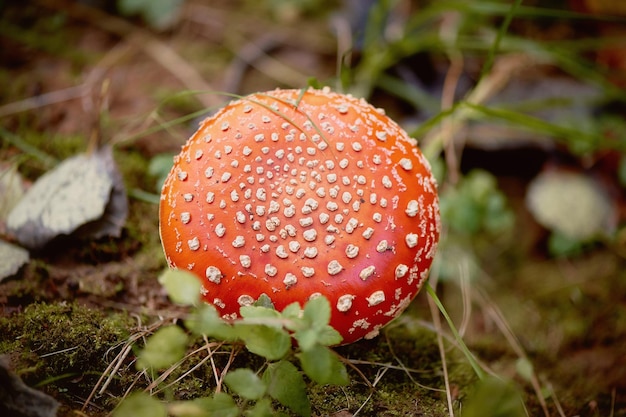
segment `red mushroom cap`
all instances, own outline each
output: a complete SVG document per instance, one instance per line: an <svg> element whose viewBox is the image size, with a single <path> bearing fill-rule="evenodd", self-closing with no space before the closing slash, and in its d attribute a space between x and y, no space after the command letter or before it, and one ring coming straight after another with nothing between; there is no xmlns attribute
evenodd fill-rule
<svg viewBox="0 0 626 417"><path fill-rule="evenodd" d="M190 270L202 280L204 300L214 305L225 318L237 318L241 306L251 304L263 294L269 296L278 311L295 301L303 305L312 297L320 295L327 297L333 308L330 324L342 335L344 344L376 336L380 328L402 312L419 291L427 276L439 239L440 225L436 183L427 161L407 134L381 111L360 99L324 90L278 90L250 95L231 103L206 120L183 147L163 187L160 206L160 231L163 247L170 267Z"/></svg>

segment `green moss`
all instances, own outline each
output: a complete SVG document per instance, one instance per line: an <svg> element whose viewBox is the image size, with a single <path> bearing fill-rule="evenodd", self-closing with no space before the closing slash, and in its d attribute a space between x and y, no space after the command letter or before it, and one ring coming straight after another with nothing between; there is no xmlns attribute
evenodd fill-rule
<svg viewBox="0 0 626 417"><path fill-rule="evenodd" d="M73 303L62 302L54 304L35 303L28 306L22 312L9 317L0 318L0 333L2 337L0 344L0 354L11 354L14 368L28 384L42 386L52 394L62 393L70 387L72 394L86 397L92 389L96 381L112 360L116 352L114 349L127 339L129 333L134 324L133 320L125 314L106 315L100 310L93 309Z"/></svg>
<svg viewBox="0 0 626 417"><path fill-rule="evenodd" d="M354 365L359 369L360 374L350 369L351 384L345 387L322 386L310 384L309 393L315 412L320 415L331 415L341 410L348 410L354 414L360 407L359 415L368 416L401 416L414 415L445 416L449 415L446 405L444 380L442 374L442 365L435 333L420 327L409 329L401 324L387 330L385 335L370 341L363 340L354 344L338 348L338 353L345 357L359 359ZM475 374L460 352L448 346L447 353L447 363L451 384L458 396L462 396L476 379Z"/></svg>

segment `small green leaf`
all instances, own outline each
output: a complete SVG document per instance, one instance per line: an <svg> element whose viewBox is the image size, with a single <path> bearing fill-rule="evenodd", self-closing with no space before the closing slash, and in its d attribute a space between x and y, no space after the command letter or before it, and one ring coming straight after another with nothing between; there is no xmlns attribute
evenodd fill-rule
<svg viewBox="0 0 626 417"><path fill-rule="evenodd" d="M170 403L167 408L168 415L175 417L211 417L210 412L206 410L205 400L210 400L210 398L201 398L192 400L184 401L178 401Z"/></svg>
<svg viewBox="0 0 626 417"><path fill-rule="evenodd" d="M144 348L140 353L137 362L137 369L151 368L162 369L170 366L183 357L186 351L187 341L187 336L182 329L174 325L171 325L166 327L162 327L149 338Z"/></svg>
<svg viewBox="0 0 626 417"><path fill-rule="evenodd" d="M325 325L324 327L318 328L306 328L294 332L293 336L298 343L298 345L302 351L307 351L317 345L330 346L338 345L343 339L337 331L329 325Z"/></svg>
<svg viewBox="0 0 626 417"><path fill-rule="evenodd" d="M159 1L145 0L118 0L117 4L120 13L127 16L131 16L139 13L152 28L162 30L171 27L180 12L183 0L163 0Z"/></svg>
<svg viewBox="0 0 626 417"><path fill-rule="evenodd" d="M314 327L321 328L329 323L331 315L331 309L329 301L326 297L320 296L321 297L316 297L308 301L305 306L303 312L303 318Z"/></svg>
<svg viewBox="0 0 626 417"><path fill-rule="evenodd" d="M556 231L551 233L548 239L548 249L551 255L558 257L573 257L583 254L585 244L579 240L570 237Z"/></svg>
<svg viewBox="0 0 626 417"><path fill-rule="evenodd" d="M516 369L518 374L525 380L529 382L532 381L533 373L533 366L531 362L526 358L519 358L516 362Z"/></svg>
<svg viewBox="0 0 626 417"><path fill-rule="evenodd" d="M150 7L144 10L143 15L144 18L149 25L154 28L160 30L171 28L176 21L177 17L180 13L181 6L184 0L161 0L157 2L154 1L150 2Z"/></svg>
<svg viewBox="0 0 626 417"><path fill-rule="evenodd" d="M269 360L277 360L283 358L287 353L291 347L291 337L285 330L264 325L250 325L243 323L236 323L235 326L241 338L245 343L248 350L251 352L264 357Z"/></svg>
<svg viewBox="0 0 626 417"><path fill-rule="evenodd" d="M343 339L339 332L329 325L327 325L322 328L318 330L317 339L317 343L324 346L332 346L340 344Z"/></svg>
<svg viewBox="0 0 626 417"><path fill-rule="evenodd" d="M262 293L253 305L259 307L265 307L271 309L275 309L275 307L271 300L271 299L267 294L263 293Z"/></svg>
<svg viewBox="0 0 626 417"><path fill-rule="evenodd" d="M202 399L203 407L211 417L236 417L240 415L240 410L231 396L225 393L216 392L213 397Z"/></svg>
<svg viewBox="0 0 626 417"><path fill-rule="evenodd" d="M168 269L159 276L158 280L165 288L172 301L178 304L187 305L194 305L198 303L200 299L201 288L201 284L198 278L189 272L181 270Z"/></svg>
<svg viewBox="0 0 626 417"><path fill-rule="evenodd" d="M138 392L130 395L122 401L118 408L113 413L113 417L167 417L167 411L164 405L157 399L144 392Z"/></svg>
<svg viewBox="0 0 626 417"><path fill-rule="evenodd" d="M219 315L216 309L212 305L206 304L202 304L190 313L185 321L185 326L197 335L204 335L223 340L235 340L238 338L236 329L231 325L223 320Z"/></svg>
<svg viewBox="0 0 626 417"><path fill-rule="evenodd" d="M306 394L306 386L303 377L295 366L291 363L285 360L269 364L267 369L263 375L263 379L266 383L268 387L268 392L270 396L293 411L304 417L309 417L311 414L311 406L308 398Z"/></svg>
<svg viewBox="0 0 626 417"><path fill-rule="evenodd" d="M255 405L249 409L244 412L244 416L249 417L273 417L276 415L272 407L270 398L264 398L258 401L257 401Z"/></svg>
<svg viewBox="0 0 626 417"><path fill-rule="evenodd" d="M294 339L298 342L298 347L303 351L307 351L314 347L314 346L318 344L318 339L319 333L318 329L307 328L297 331L293 335Z"/></svg>
<svg viewBox="0 0 626 417"><path fill-rule="evenodd" d="M317 297L308 301L302 313L302 318L299 320L293 320L298 323L290 327L290 330L294 331L293 337L296 339L301 350L306 351L318 344L327 346L339 344L342 339L341 335L333 328L329 325L331 309L328 300L324 297Z"/></svg>
<svg viewBox="0 0 626 417"><path fill-rule="evenodd" d="M147 171L150 176L156 178L155 191L160 192L167 177L173 165L174 154L168 153L156 154L151 160L150 160Z"/></svg>
<svg viewBox="0 0 626 417"><path fill-rule="evenodd" d="M473 169L463 178L456 187L447 189L440 194L440 204L442 219L456 232L463 234L475 234L483 230L492 235L501 234L511 230L514 224L514 213L508 208L505 195L499 189L495 177L488 172L478 169Z"/></svg>
<svg viewBox="0 0 626 417"><path fill-rule="evenodd" d="M344 365L330 349L320 345L317 345L310 349L297 354L301 364L302 368L306 375L319 384L324 384L347 385L349 382L347 371Z"/></svg>
<svg viewBox="0 0 626 417"><path fill-rule="evenodd" d="M321 328L308 328L295 332L293 335L302 351L307 351L317 345L328 346L338 345L343 339L337 331L329 325L326 325Z"/></svg>
<svg viewBox="0 0 626 417"><path fill-rule="evenodd" d="M257 322L264 319L271 319L263 322L265 324L270 325L278 328L282 328L281 313L273 309L268 308L264 307L250 306L244 306L240 308L240 314L243 318L247 320L251 320Z"/></svg>
<svg viewBox="0 0 626 417"><path fill-rule="evenodd" d="M286 306L282 311L282 317L286 319L296 320L301 319L302 315L302 310L299 303L295 302Z"/></svg>
<svg viewBox="0 0 626 417"><path fill-rule="evenodd" d="M242 397L249 400L259 400L265 393L267 388L264 382L252 370L245 368L237 369L226 374L224 378L224 381L232 391Z"/></svg>
<svg viewBox="0 0 626 417"><path fill-rule="evenodd" d="M315 77L309 77L307 80L307 86L317 89L319 89L323 88L324 85Z"/></svg>

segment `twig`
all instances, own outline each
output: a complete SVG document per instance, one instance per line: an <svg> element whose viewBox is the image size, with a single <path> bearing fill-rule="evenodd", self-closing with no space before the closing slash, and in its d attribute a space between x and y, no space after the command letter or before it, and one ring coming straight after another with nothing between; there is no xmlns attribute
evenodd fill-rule
<svg viewBox="0 0 626 417"><path fill-rule="evenodd" d="M162 382L175 370L181 365L183 361L206 349L208 350L209 354L173 381L159 388L152 392L153 395L158 393L170 387L179 382L201 366L208 361L213 362L212 358L215 351L211 351L211 345L218 347L223 345L223 343L215 342L206 342L208 343L193 351L186 354L186 356L160 375L151 385L155 387ZM146 388L146 390L152 390L152 386Z"/></svg>
<svg viewBox="0 0 626 417"><path fill-rule="evenodd" d="M377 385L388 370L390 368L381 368L377 373L373 382L372 384L371 382L372 389L370 393L363 403L361 405L355 412L353 415L353 417L357 416L358 414L365 406L370 400L374 393L374 392L373 388Z"/></svg>
<svg viewBox="0 0 626 417"><path fill-rule="evenodd" d="M56 355L59 354L64 353L78 349L81 347L77 345L72 347L60 350L47 353L39 356L41 358L43 358Z"/></svg>
<svg viewBox="0 0 626 417"><path fill-rule="evenodd" d="M234 360L241 350L241 345L234 344L232 349L228 360L218 378L215 391L216 393L221 391L221 387L223 382L223 378L227 373L234 361Z"/></svg>
<svg viewBox="0 0 626 417"><path fill-rule="evenodd" d="M568 417L565 413L553 387L552 384L548 383L548 388L550 392L550 397L552 398L560 417Z"/></svg>
<svg viewBox="0 0 626 417"><path fill-rule="evenodd" d="M339 358L346 364L352 368L363 380L370 390L374 390L374 387L370 381L369 381L365 375L356 365L359 361L349 360L345 358L341 357Z"/></svg>
<svg viewBox="0 0 626 417"><path fill-rule="evenodd" d="M94 386L92 390L82 406L81 411L84 411L97 392L99 396L102 395L117 373L119 369L126 359L128 355L132 352L132 348L136 342L142 338L147 334L152 332L162 324L162 320L153 324L149 328L144 328L131 335L123 345L122 349L110 363ZM138 317L139 325L141 327L141 321Z"/></svg>
<svg viewBox="0 0 626 417"><path fill-rule="evenodd" d="M497 59L491 72L479 82L464 100L449 109L451 113L448 117L454 118L454 122L449 125L448 129L434 130L424 138L422 147L426 155L436 155L435 149L440 149L446 145L448 138L455 138L457 133L461 131L469 120L476 115L476 111L469 106L463 105L466 103L473 105L483 104L490 98L506 86L510 79L514 77L521 71L527 70L530 66L535 64L536 60L532 57L522 54L508 54Z"/></svg>
<svg viewBox="0 0 626 417"><path fill-rule="evenodd" d="M463 55L455 46L459 28L460 14L457 12L452 12L444 15L440 33L441 39L450 46L447 49L447 54L450 62L450 66L444 81L441 102L441 110L445 111L450 109L454 106L456 87L463 71L464 63ZM441 134L443 138L445 153L445 157L448 168L448 180L455 185L458 181L460 168L455 146L455 123L454 118L445 118L442 123Z"/></svg>
<svg viewBox="0 0 626 417"><path fill-rule="evenodd" d="M43 107L54 104L68 101L83 97L87 94L88 90L86 84L80 84L80 85L67 88L46 93L15 102L0 106L0 117L6 116Z"/></svg>
<svg viewBox="0 0 626 417"><path fill-rule="evenodd" d="M213 351L211 351L208 340L207 336L203 336L203 340L205 341L205 345L209 354L209 358L211 363L211 368L213 372L214 380L215 378L216 388L220 383L220 381L217 369L217 367L214 360Z"/></svg>

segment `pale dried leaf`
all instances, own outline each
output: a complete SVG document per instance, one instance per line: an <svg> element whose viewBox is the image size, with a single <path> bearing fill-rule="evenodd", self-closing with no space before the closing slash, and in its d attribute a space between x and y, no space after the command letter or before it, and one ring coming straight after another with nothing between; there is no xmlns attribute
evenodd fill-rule
<svg viewBox="0 0 626 417"><path fill-rule="evenodd" d="M0 281L1 281L14 275L18 272L21 267L29 261L29 255L28 251L20 247L1 240L0 241Z"/></svg>
<svg viewBox="0 0 626 417"><path fill-rule="evenodd" d="M119 234L127 214L127 202L121 178L113 161L111 149L106 146L94 153L77 155L64 161L58 166L38 179L9 214L6 226L22 245L34 249L42 247L57 236L71 234L81 227L86 229L85 233L94 237Z"/></svg>
<svg viewBox="0 0 626 417"><path fill-rule="evenodd" d="M13 164L1 167L0 168L0 221L4 221L13 208L23 196L25 192L23 179L17 170L17 166Z"/></svg>

